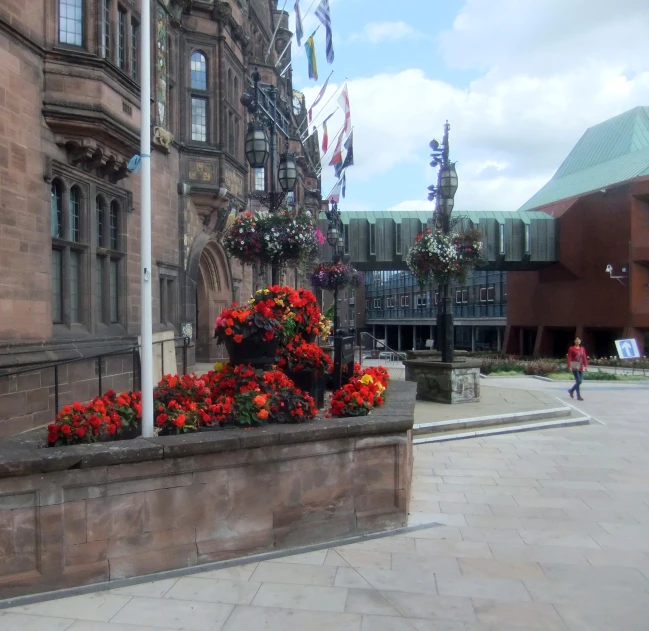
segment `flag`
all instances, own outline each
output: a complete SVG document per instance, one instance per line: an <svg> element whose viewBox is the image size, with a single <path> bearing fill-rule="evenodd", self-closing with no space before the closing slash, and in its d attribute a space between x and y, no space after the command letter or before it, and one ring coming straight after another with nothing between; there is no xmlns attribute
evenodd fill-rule
<svg viewBox="0 0 649 631"><path fill-rule="evenodd" d="M306 40L305 44L305 48L307 57L308 65L308 74L309 78L317 81L318 77L317 63L315 51L315 47L313 35Z"/></svg>
<svg viewBox="0 0 649 631"><path fill-rule="evenodd" d="M342 155L342 146L344 135L343 131L339 136L337 144L333 155L329 164L329 166L333 166L339 163L342 164L343 160Z"/></svg>
<svg viewBox="0 0 649 631"><path fill-rule="evenodd" d="M326 92L327 87L330 79L333 73L333 70L327 78L324 84L313 103L310 107L308 114L309 122L312 122L312 116L313 110L319 103L323 98Z"/></svg>
<svg viewBox="0 0 649 631"><path fill-rule="evenodd" d="M348 92L347 88L347 84L345 84L341 93L338 99L339 105L343 110L345 118L344 127L344 134L350 133L351 129L351 123L350 108Z"/></svg>
<svg viewBox="0 0 649 631"><path fill-rule="evenodd" d="M344 165L342 161L338 162L334 165L334 173L336 178L340 179L344 169Z"/></svg>
<svg viewBox="0 0 649 631"><path fill-rule="evenodd" d="M326 31L326 58L329 64L333 63L334 59L334 54L332 38L331 21L329 5L329 0L321 0L315 14L324 26Z"/></svg>
<svg viewBox="0 0 649 631"><path fill-rule="evenodd" d="M303 27L302 18L299 5L299 0L296 0L294 8L295 8L296 24L296 37L298 46L301 46L301 42L303 35Z"/></svg>
<svg viewBox="0 0 649 631"><path fill-rule="evenodd" d="M333 116L335 112L327 117L322 123L323 129L322 151L323 155L327 153L328 147L328 132L327 123L329 119Z"/></svg>
<svg viewBox="0 0 649 631"><path fill-rule="evenodd" d="M342 180L342 196L344 200L346 193L346 173L343 173Z"/></svg>
<svg viewBox="0 0 649 631"><path fill-rule="evenodd" d="M344 145L347 153L341 168L345 169L350 166L354 165L353 146L353 129Z"/></svg>
<svg viewBox="0 0 649 631"><path fill-rule="evenodd" d="M341 181L338 181L336 185L334 187L328 198L328 200L337 203L340 201L341 187Z"/></svg>

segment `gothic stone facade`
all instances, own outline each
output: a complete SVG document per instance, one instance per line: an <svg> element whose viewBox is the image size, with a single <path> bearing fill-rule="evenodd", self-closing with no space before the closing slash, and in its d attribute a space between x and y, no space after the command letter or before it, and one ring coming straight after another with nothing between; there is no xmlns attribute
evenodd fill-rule
<svg viewBox="0 0 649 631"><path fill-rule="evenodd" d="M0 366L5 372L19 365L30 369L51 361L107 353L136 344L140 325L140 178L126 169L130 158L139 152L140 102L139 32L141 0L11 0L0 4ZM224 212L256 207L248 194L269 184L270 173L250 171L243 152L248 115L238 99L250 84L250 76L257 67L264 83L277 85L280 111L296 130L305 115L304 102L294 98L290 69L282 78L280 71L290 54L276 67L277 60L290 38L287 13L276 10L274 0L151 0L152 68L152 257L154 334L180 335L183 324L193 325L188 362L213 360L221 354L212 341L213 318L230 301L248 296L259 279L226 256L216 237ZM0 437L47 423L53 418L55 377L50 367L0 379ZM59 367L59 404L96 395L98 370L102 369L102 388L132 388L138 358L131 353ZM299 179L291 204L319 209L319 184L314 164L317 138L303 146L296 131L287 141L298 155Z"/></svg>

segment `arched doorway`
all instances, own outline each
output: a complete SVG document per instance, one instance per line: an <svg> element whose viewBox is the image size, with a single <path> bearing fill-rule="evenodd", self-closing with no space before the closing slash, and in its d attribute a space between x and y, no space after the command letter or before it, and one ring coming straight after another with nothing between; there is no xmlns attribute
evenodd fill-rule
<svg viewBox="0 0 649 631"><path fill-rule="evenodd" d="M196 349L196 362L213 362L225 355L224 347L218 347L213 335L215 318L232 302L232 285L230 273L225 254L220 246L214 241L208 241L202 250L199 261L196 279L195 313Z"/></svg>

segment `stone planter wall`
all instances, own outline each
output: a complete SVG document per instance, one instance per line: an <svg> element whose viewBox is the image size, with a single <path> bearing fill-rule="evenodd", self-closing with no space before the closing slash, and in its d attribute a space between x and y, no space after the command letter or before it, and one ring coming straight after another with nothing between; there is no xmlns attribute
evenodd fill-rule
<svg viewBox="0 0 649 631"><path fill-rule="evenodd" d="M475 402L480 400L480 362L468 360L451 363L444 363L436 360L404 360L406 381L417 383L417 399L422 400L451 404Z"/></svg>
<svg viewBox="0 0 649 631"><path fill-rule="evenodd" d="M42 433L6 442L0 446L0 598L136 576L397 527L406 524L412 467L412 431L415 385L396 382L389 386L386 404L367 417L339 419L294 426L272 426L251 430L232 430L49 449L41 448Z"/></svg>

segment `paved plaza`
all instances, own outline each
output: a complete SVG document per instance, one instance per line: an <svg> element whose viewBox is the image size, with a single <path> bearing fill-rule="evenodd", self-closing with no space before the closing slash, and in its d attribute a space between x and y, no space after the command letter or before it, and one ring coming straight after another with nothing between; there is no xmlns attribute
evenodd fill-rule
<svg viewBox="0 0 649 631"><path fill-rule="evenodd" d="M591 425L416 446L410 525L428 526L403 534L282 558L23 606L0 612L0 631L386 631L647 631L649 619L649 389L643 385L588 383L581 408L595 418ZM527 379L493 380L488 385L541 390L567 400L566 385Z"/></svg>

